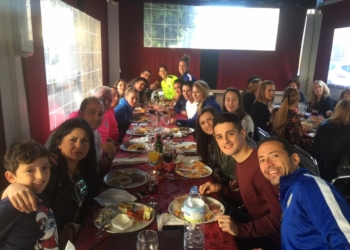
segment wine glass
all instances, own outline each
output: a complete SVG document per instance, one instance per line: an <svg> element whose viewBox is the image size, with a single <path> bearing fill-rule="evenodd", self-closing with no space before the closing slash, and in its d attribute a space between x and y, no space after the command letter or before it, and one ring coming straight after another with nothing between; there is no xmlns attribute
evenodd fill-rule
<svg viewBox="0 0 350 250"><path fill-rule="evenodd" d="M167 140L163 149L163 154L162 154L165 170L166 168L167 172L165 175L166 179L169 180L173 180L174 178L172 172L174 171L175 167L173 160L174 156L174 151L170 142L167 137Z"/></svg>
<svg viewBox="0 0 350 250"><path fill-rule="evenodd" d="M155 231L151 230L146 230L139 232L137 238L137 242L136 247L137 245L137 250L158 250L158 239L157 234Z"/></svg>
<svg viewBox="0 0 350 250"><path fill-rule="evenodd" d="M148 204L148 206L155 208L158 204L158 203L154 201L154 199L155 195L159 192L159 185L158 181L159 171L155 170L151 170L147 172L146 192L147 193L148 193L151 198L151 200Z"/></svg>

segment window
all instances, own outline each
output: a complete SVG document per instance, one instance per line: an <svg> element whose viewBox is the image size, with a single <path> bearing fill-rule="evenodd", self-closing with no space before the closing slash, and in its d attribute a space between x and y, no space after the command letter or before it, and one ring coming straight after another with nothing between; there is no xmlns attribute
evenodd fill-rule
<svg viewBox="0 0 350 250"><path fill-rule="evenodd" d="M273 8L251 8L224 6L190 6L166 4L160 4L144 3L144 47L185 48L214 49L255 50L267 50L271 51L275 50L279 19L279 9Z"/></svg>
<svg viewBox="0 0 350 250"><path fill-rule="evenodd" d="M90 96L92 91L97 87L102 85L102 70L100 22L94 19L82 12L66 4L59 0L41 0L41 6L44 50L49 112L51 131L68 118L69 114L78 110L81 102L85 97Z"/></svg>
<svg viewBox="0 0 350 250"><path fill-rule="evenodd" d="M334 33L332 49L331 58L329 66L328 76L327 83L331 85L338 86L350 87L350 26L345 28L339 28L334 30Z"/></svg>

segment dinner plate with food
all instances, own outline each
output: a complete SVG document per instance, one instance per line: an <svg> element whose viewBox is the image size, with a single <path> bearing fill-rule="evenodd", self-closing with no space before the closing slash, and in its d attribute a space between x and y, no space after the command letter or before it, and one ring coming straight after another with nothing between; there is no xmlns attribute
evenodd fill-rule
<svg viewBox="0 0 350 250"><path fill-rule="evenodd" d="M146 110L145 109L140 107L136 107L133 111L134 114L142 114L146 112Z"/></svg>
<svg viewBox="0 0 350 250"><path fill-rule="evenodd" d="M150 121L150 117L146 115L134 115L130 118L130 122L135 123L148 123Z"/></svg>
<svg viewBox="0 0 350 250"><path fill-rule="evenodd" d="M201 162L197 160L191 160L188 162L180 162L176 164L175 172L179 175L184 177L191 178L203 178L211 175L212 173L212 169Z"/></svg>
<svg viewBox="0 0 350 250"><path fill-rule="evenodd" d="M205 204L205 208L204 223L209 223L215 221L215 215L220 214L224 214L225 210L223 204L219 201L213 198L209 197L203 197ZM175 199L169 204L168 209L169 213L173 215L178 219L184 221L184 218L182 210L183 204L185 200L188 197L185 195L182 195L175 197Z"/></svg>
<svg viewBox="0 0 350 250"><path fill-rule="evenodd" d="M108 229L106 231L110 233L119 233L132 232L140 230L148 226L154 220L155 214L154 209L143 204L134 202L124 202L118 204L107 206L98 211L95 215L93 220L96 227L101 228L99 227L103 226Z"/></svg>
<svg viewBox="0 0 350 250"><path fill-rule="evenodd" d="M183 143L173 145L173 148L180 152L196 152L197 148L197 144L194 142L181 142Z"/></svg>
<svg viewBox="0 0 350 250"><path fill-rule="evenodd" d="M125 188L123 189L134 188L140 186L146 183L146 175L144 171L137 169L128 168L124 169L120 169L112 171L106 174L103 179L106 184L112 187L119 188Z"/></svg>
<svg viewBox="0 0 350 250"><path fill-rule="evenodd" d="M130 143L125 143L120 146L121 149L128 152L137 152L141 153L142 152L146 149L146 145L143 143L134 143L128 142Z"/></svg>
<svg viewBox="0 0 350 250"><path fill-rule="evenodd" d="M193 128L185 127L175 127L177 128L172 128L172 132L175 133L179 132L179 131L183 134L187 134L185 135L193 133L195 130Z"/></svg>

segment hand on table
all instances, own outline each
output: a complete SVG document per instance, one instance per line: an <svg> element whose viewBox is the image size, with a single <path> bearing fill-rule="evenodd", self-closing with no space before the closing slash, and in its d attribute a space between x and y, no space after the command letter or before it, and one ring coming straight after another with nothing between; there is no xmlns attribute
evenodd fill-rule
<svg viewBox="0 0 350 250"><path fill-rule="evenodd" d="M227 232L234 236L237 236L238 232L238 230L236 224L231 218L229 215L217 215L215 218L215 219L218 223L219 226L223 232Z"/></svg>
<svg viewBox="0 0 350 250"><path fill-rule="evenodd" d="M116 147L113 142L107 142L105 143L100 145L102 149L106 152L111 159L113 159L115 157L116 153Z"/></svg>
<svg viewBox="0 0 350 250"><path fill-rule="evenodd" d="M7 197L8 197L13 206L19 211L29 213L33 211L36 211L37 207L37 203L39 203L43 201L37 197L29 188L24 185L17 183L12 183L7 187L3 193L2 198L3 199Z"/></svg>
<svg viewBox="0 0 350 250"><path fill-rule="evenodd" d="M204 194L216 193L220 191L222 187L221 184L217 183L206 182L206 183L200 186L199 188L199 192L202 196Z"/></svg>

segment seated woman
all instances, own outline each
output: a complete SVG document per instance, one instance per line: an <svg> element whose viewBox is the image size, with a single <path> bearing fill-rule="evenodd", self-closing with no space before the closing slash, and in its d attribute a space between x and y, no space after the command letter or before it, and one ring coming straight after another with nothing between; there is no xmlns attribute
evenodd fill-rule
<svg viewBox="0 0 350 250"><path fill-rule="evenodd" d="M272 110L271 116L271 120L272 128L271 135L276 135L281 137L287 140L293 145L297 145L304 149L304 150L309 151L311 147L313 142L312 138L303 138L303 131L300 119L298 114L293 110L298 107L298 104L300 96L298 90L295 88L287 88L283 94L281 106Z"/></svg>
<svg viewBox="0 0 350 250"><path fill-rule="evenodd" d="M161 85L165 98L172 101L175 95L174 83L177 78L177 76L172 75L168 75L168 70L166 66L165 65L161 65L158 70L159 75L162 79Z"/></svg>
<svg viewBox="0 0 350 250"><path fill-rule="evenodd" d="M235 162L233 158L222 153L219 148L216 141L213 136L212 120L217 114L216 110L212 107L205 107L198 113L196 127L196 133L197 151L201 161L210 166L213 170L213 174L215 181L228 185L231 181L235 180Z"/></svg>
<svg viewBox="0 0 350 250"><path fill-rule="evenodd" d="M194 101L198 102L197 111L195 115L191 118L187 120L174 120L170 121L173 123L175 122L178 126L195 128L196 126L196 121L197 113L203 108L209 106L213 107L218 113L221 113L221 108L219 104L215 101L215 96L211 95L210 96L210 91L209 87L206 82L205 82L201 80L197 80L193 85L193 89L192 93Z"/></svg>
<svg viewBox="0 0 350 250"><path fill-rule="evenodd" d="M346 99L350 99L350 89L344 89L341 93L339 99L339 100Z"/></svg>
<svg viewBox="0 0 350 250"><path fill-rule="evenodd" d="M337 177L337 167L344 156L342 156L343 151L345 155L350 152L350 146L349 148L350 140L350 99L343 99L338 102L335 108L334 113L331 118L321 123L318 129L315 137L313 146L310 152L312 156L316 159L319 167L320 173L322 178L330 182L333 178Z"/></svg>
<svg viewBox="0 0 350 250"><path fill-rule="evenodd" d="M174 112L179 113L181 113L186 110L186 102L187 102L183 95L182 94L182 90L181 92L182 87L182 83L183 81L179 79L176 79L174 83L175 94L173 98L174 100Z"/></svg>
<svg viewBox="0 0 350 250"><path fill-rule="evenodd" d="M287 86L288 87L289 87L297 89L299 92L299 97L300 95L299 102L306 103L306 98L303 92L301 91L300 90L300 83L299 78L293 78L289 80L288 79Z"/></svg>
<svg viewBox="0 0 350 250"><path fill-rule="evenodd" d="M49 183L43 192L49 197L51 205L57 224L58 235L60 235L67 223L81 223L87 212L91 203L92 198L96 196L98 190L96 156L93 132L90 125L84 120L79 118L73 118L66 121L59 126L52 140L49 150L58 156L57 165L52 167ZM33 193L27 188L20 184L11 184L4 192L3 196L9 197L11 201L23 200L24 202L20 204L21 211L33 211L36 206L36 199ZM16 207L17 204L12 204Z"/></svg>
<svg viewBox="0 0 350 250"><path fill-rule="evenodd" d="M316 80L313 84L310 99L311 104L310 105L309 112L315 114L317 113L325 118L327 118L332 115L332 113L334 109L334 101L330 96L330 92L328 87L324 82L320 80Z"/></svg>
<svg viewBox="0 0 350 250"><path fill-rule="evenodd" d="M179 67L178 65L180 75L182 76L178 77L184 81L191 81L195 82L196 80L196 79L192 74L188 73L188 71L190 64L190 59L189 55L185 54L184 54L182 58L179 61Z"/></svg>
<svg viewBox="0 0 350 250"><path fill-rule="evenodd" d="M114 87L116 87L120 96L120 98L124 97L125 92L127 83L126 81L122 79L118 79L114 84Z"/></svg>
<svg viewBox="0 0 350 250"><path fill-rule="evenodd" d="M275 87L274 82L269 80L264 80L259 87L256 101L254 103L250 114L253 120L255 128L254 136L254 140L258 141L258 135L257 128L259 127L265 131L265 132L270 133L271 129L270 118L271 113L270 112L269 106L272 105L274 98L275 91Z"/></svg>
<svg viewBox="0 0 350 250"><path fill-rule="evenodd" d="M116 121L117 120L119 132L119 142L121 142L124 137L126 132L128 129L130 125L130 120L132 117L134 108L137 102L138 98L138 92L135 88L131 87L125 91L125 97L121 99L120 100L119 104L114 109L114 113Z"/></svg>
<svg viewBox="0 0 350 250"><path fill-rule="evenodd" d="M249 114L245 113L243 109L243 104L240 92L236 89L231 87L224 92L223 101L223 112L229 112L236 113L240 119L241 120L242 128L246 130L248 137L253 138L254 130L254 123L252 119Z"/></svg>
<svg viewBox="0 0 350 250"><path fill-rule="evenodd" d="M182 94L187 102L186 103L186 110L181 112L183 113L182 114L186 115L189 119L193 117L195 114L197 110L197 108L198 102L195 102L192 95L192 87L193 83L189 81L185 82L184 82L182 86Z"/></svg>
<svg viewBox="0 0 350 250"><path fill-rule="evenodd" d="M257 78L253 79L249 82L246 90L244 96L242 96L244 111L249 114L250 114L253 103L255 102L258 90L259 87L261 83L261 79L260 78Z"/></svg>

